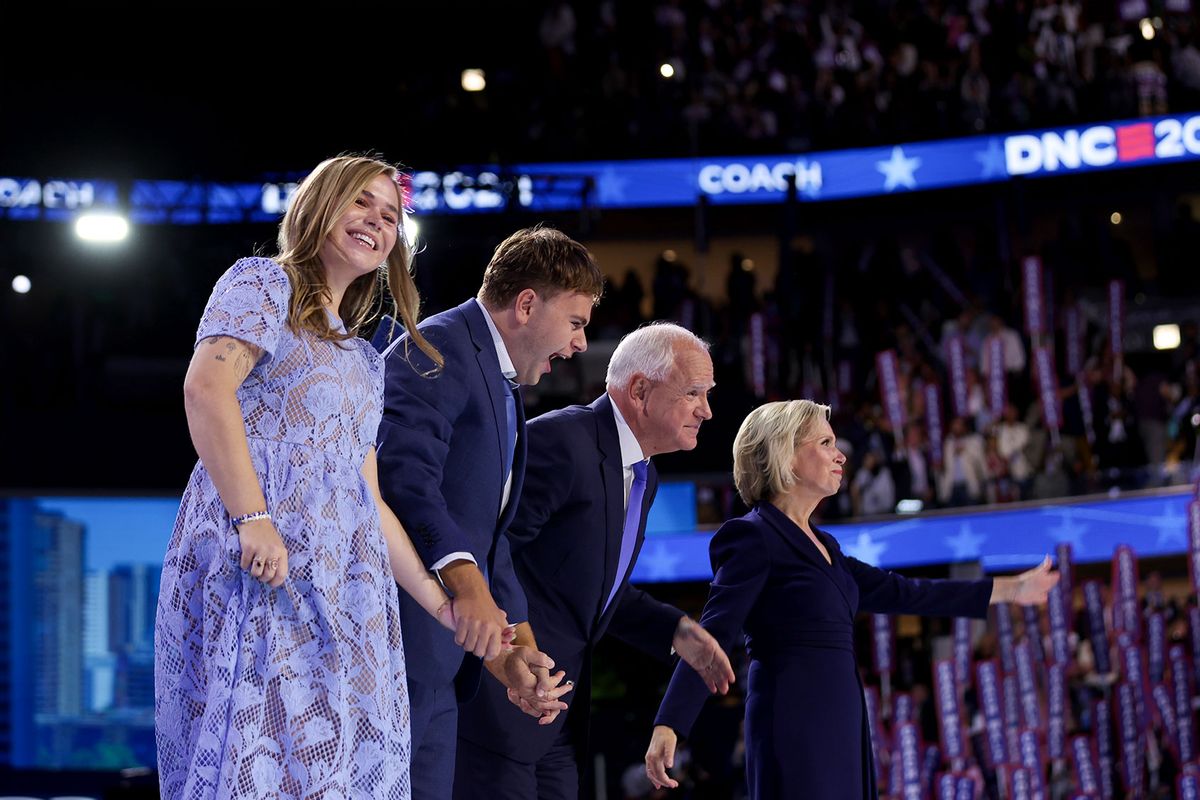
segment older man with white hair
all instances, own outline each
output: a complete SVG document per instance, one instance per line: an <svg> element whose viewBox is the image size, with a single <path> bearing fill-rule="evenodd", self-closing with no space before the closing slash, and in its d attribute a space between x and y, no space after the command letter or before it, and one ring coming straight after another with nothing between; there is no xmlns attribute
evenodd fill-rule
<svg viewBox="0 0 1200 800"><path fill-rule="evenodd" d="M659 484L652 456L696 447L700 426L712 416L707 397L715 383L707 343L680 326L657 322L634 331L620 342L608 365L606 392L590 404L573 406L540 416L528 423L528 453L525 483L515 519L508 530L516 573L526 596L529 619L518 626L516 644L535 645L553 657L576 689L560 699L570 704L566 711L545 711L536 721L529 716L536 712L488 674L476 699L460 707L459 743L454 789L455 798L576 799L579 795L579 766L586 748L592 650L606 632L664 661L676 654L706 677L710 691L725 693L734 676L727 657L713 638L680 610L655 600L628 582L644 538L646 518Z"/></svg>

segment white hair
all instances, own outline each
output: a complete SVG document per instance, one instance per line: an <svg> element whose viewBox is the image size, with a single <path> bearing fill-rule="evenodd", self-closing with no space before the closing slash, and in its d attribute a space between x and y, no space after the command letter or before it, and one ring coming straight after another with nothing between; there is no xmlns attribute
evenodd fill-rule
<svg viewBox="0 0 1200 800"><path fill-rule="evenodd" d="M685 328L671 322L655 321L624 336L615 349L608 365L605 387L610 390L620 390L628 386L634 375L639 374L656 381L664 380L674 364L677 348L689 345L700 348L706 354L709 350L709 344Z"/></svg>

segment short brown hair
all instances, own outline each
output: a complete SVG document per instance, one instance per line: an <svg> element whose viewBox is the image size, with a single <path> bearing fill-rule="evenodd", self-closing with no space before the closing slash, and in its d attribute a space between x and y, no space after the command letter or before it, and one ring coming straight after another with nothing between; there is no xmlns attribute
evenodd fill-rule
<svg viewBox="0 0 1200 800"><path fill-rule="evenodd" d="M486 307L495 309L507 306L525 289L532 289L546 300L564 291L590 295L596 305L603 292L603 277L588 249L557 229L539 226L516 231L497 246L485 271L479 297Z"/></svg>

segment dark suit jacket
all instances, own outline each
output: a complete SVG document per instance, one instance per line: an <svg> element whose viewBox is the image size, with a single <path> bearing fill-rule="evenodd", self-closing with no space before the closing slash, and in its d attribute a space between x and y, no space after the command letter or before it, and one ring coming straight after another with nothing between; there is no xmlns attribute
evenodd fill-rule
<svg viewBox="0 0 1200 800"><path fill-rule="evenodd" d="M517 399L518 433L509 502L498 519L506 472L507 422L504 394L512 391L501 373L495 347L481 309L473 300L423 321L419 328L445 359L445 369L429 375L436 366L404 335L385 352L386 367L384 411L377 441L381 495L405 527L427 567L453 552L469 552L488 576L493 592L519 602L507 539L501 534L513 517L522 488L525 459L524 417L519 393ZM455 645L452 633L443 628L408 595L400 591L400 611L409 680L434 688L448 684L461 669L458 685L460 696L476 691L481 662ZM525 607L501 605L514 623L526 619Z"/></svg>
<svg viewBox="0 0 1200 800"><path fill-rule="evenodd" d="M510 704L501 685L488 673L475 700L460 707L459 736L515 760L530 763L544 755L566 723L576 748L584 748L590 700L590 665L592 649L607 630L626 642L664 660L669 658L673 634L683 612L657 601L627 583L645 536L645 519L659 484L653 465L649 466L635 551L625 574L616 575L625 516L623 464L611 400L606 393L589 405L570 407L535 418L528 425L529 451L527 473L520 508L509 530L516 572L527 599L529 618L540 650L550 655L577 687L564 698L571 707L551 725L541 726ZM600 613L614 582L620 580L620 588L606 611Z"/></svg>
<svg viewBox="0 0 1200 800"><path fill-rule="evenodd" d="M745 516L725 523L709 544L715 578L700 622L728 651L742 630L751 659L746 697L746 763L748 787L752 798L801 797L811 800L875 797L874 774L861 685L854 650L853 623L856 612L986 617L993 581L936 581L911 579L871 566L843 554L835 538L816 530L832 559L830 565L803 531L778 509L765 501ZM697 674L685 663L678 664L655 721L687 736L709 692Z"/></svg>

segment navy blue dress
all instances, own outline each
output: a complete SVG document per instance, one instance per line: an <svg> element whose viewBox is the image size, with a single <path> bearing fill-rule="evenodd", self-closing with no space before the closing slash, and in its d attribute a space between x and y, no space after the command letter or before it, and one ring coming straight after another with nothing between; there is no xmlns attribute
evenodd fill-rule
<svg viewBox="0 0 1200 800"><path fill-rule="evenodd" d="M794 798L839 800L877 797L862 686L854 653L853 624L857 611L985 618L993 581L937 581L910 579L866 564L842 553L835 538L815 530L833 560L830 565L801 529L771 503L763 502L747 515L723 524L709 545L714 578L700 623L728 650L741 630L751 659L746 694L745 727L747 783L751 798ZM678 663L655 721L687 736L708 694L701 679L685 662Z"/></svg>

